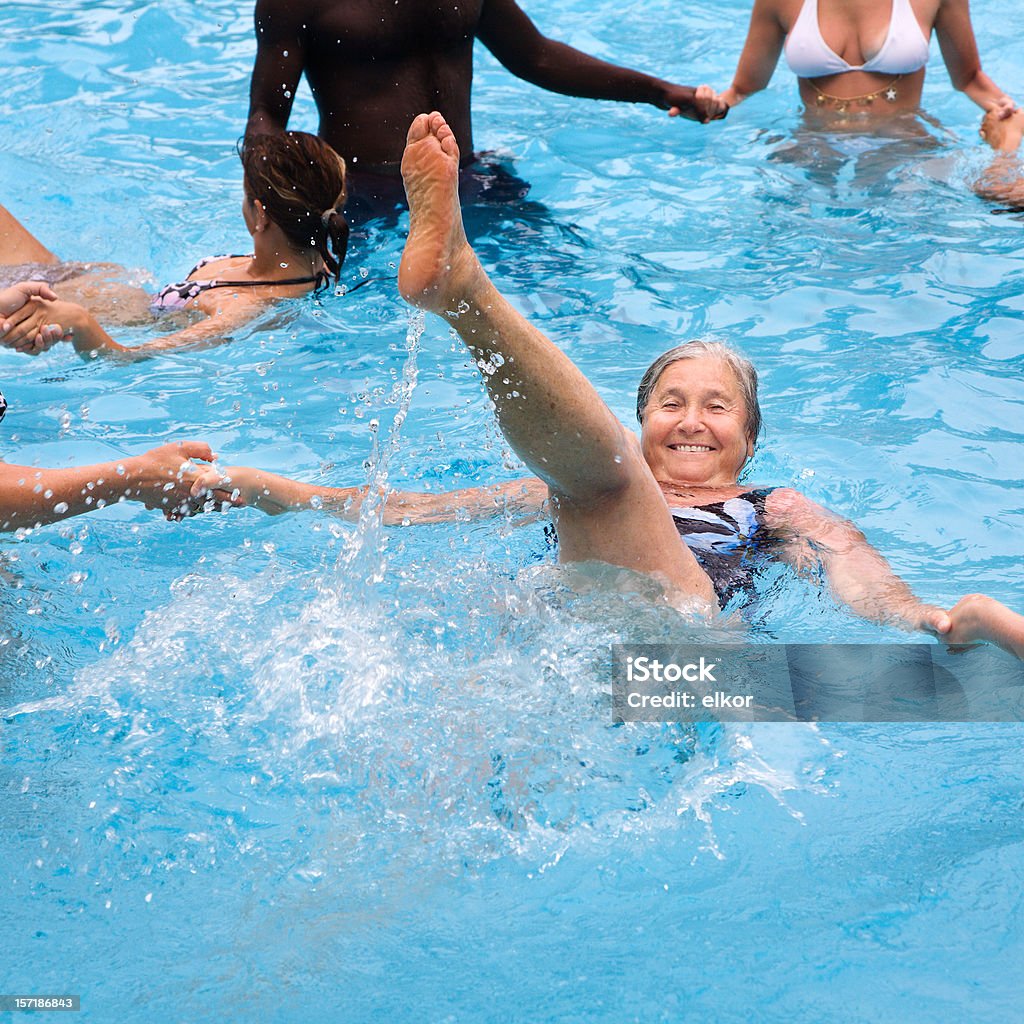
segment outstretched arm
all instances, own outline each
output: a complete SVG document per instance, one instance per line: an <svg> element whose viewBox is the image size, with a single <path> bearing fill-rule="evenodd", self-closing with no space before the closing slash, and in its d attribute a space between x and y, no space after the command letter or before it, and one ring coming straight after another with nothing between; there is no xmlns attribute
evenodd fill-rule
<svg viewBox="0 0 1024 1024"><path fill-rule="evenodd" d="M245 134L276 133L286 129L297 87L305 65L305 28L302 4L292 0L258 0L255 9L255 26L257 53L250 85L250 105Z"/></svg>
<svg viewBox="0 0 1024 1024"><path fill-rule="evenodd" d="M51 523L125 500L141 501L147 508L160 510L171 520L191 514L197 507L191 496L192 484L199 474L191 459L213 460L214 454L206 443L188 441L164 445L139 455L101 464L65 469L43 469L0 463L0 530L8 531Z"/></svg>
<svg viewBox="0 0 1024 1024"><path fill-rule="evenodd" d="M779 17L778 0L755 0L746 40L731 85L718 98L730 107L736 105L753 93L763 90L771 80L785 41L785 32Z"/></svg>
<svg viewBox="0 0 1024 1024"><path fill-rule="evenodd" d="M966 644L981 641L991 642L1024 659L1024 618L988 596L975 594L962 598L951 611L921 602L852 523L831 513L792 489L778 489L769 495L765 506L767 526L783 540L783 558L798 569L821 565L834 595L863 618L908 630L929 632L949 644Z"/></svg>
<svg viewBox="0 0 1024 1024"><path fill-rule="evenodd" d="M573 96L638 103L647 103L668 111L671 116L681 116L703 122L725 115L725 109L714 105L712 89L675 84L641 72L608 63L544 36L514 0L485 0L477 32L478 38L511 73L544 89Z"/></svg>
<svg viewBox="0 0 1024 1024"><path fill-rule="evenodd" d="M33 298L52 300L58 298L47 283L38 281L25 281L0 289L0 329L9 329L10 324L9 319L10 315L18 312Z"/></svg>
<svg viewBox="0 0 1024 1024"><path fill-rule="evenodd" d="M833 595L862 618L912 631L921 630L943 637L951 628L950 617L944 609L921 602L902 579L895 574L884 558L852 523L833 514L795 490L779 488L768 496L765 507L767 526L782 540L782 558L800 571L821 565Z"/></svg>
<svg viewBox="0 0 1024 1024"><path fill-rule="evenodd" d="M136 346L124 346L114 340L85 308L74 303L59 301L33 300L7 318L0 328L0 345L31 355L38 355L62 339L71 343L80 356L86 359L105 357L126 361L136 361L152 357L163 352L181 349L211 347L227 341L230 333L247 323L265 307L266 303L255 296L233 294L227 289L216 310L205 319L179 331Z"/></svg>
<svg viewBox="0 0 1024 1024"><path fill-rule="evenodd" d="M944 61L954 88L963 92L985 111L995 110L1000 118L1010 117L1014 109L1014 102L982 69L969 12L968 0L942 0L935 20L935 29Z"/></svg>
<svg viewBox="0 0 1024 1024"><path fill-rule="evenodd" d="M193 483L192 495L198 499L212 492L229 493L233 503L260 509L270 515L313 508L318 508L353 522L357 519L367 494L367 487L334 488L307 484L254 468L238 466L223 468L212 466L203 471ZM467 489L437 494L395 491L387 492L384 517L385 525L405 525L447 522L462 518L483 518L500 514L512 514L524 522L537 517L547 497L547 487L534 477L488 487Z"/></svg>

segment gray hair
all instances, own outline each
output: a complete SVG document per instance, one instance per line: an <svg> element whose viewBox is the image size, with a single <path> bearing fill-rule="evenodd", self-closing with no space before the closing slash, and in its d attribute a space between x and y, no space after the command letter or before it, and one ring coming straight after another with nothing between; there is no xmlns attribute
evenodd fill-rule
<svg viewBox="0 0 1024 1024"><path fill-rule="evenodd" d="M746 413L746 431L751 442L756 442L762 429L762 417L758 399L758 374L752 363L738 352L722 342L693 340L666 351L655 360L645 372L638 388L636 412L638 420L642 426L644 413L659 379L668 366L681 360L708 357L718 358L727 364L734 373L742 395Z"/></svg>

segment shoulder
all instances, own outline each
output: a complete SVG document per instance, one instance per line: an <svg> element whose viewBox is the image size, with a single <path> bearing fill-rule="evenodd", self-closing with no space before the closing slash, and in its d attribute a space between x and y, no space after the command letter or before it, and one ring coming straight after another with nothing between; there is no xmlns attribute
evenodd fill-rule
<svg viewBox="0 0 1024 1024"><path fill-rule="evenodd" d="M258 34L268 30L289 30L303 27L316 11L316 6L308 0L257 0L255 7L255 18Z"/></svg>
<svg viewBox="0 0 1024 1024"><path fill-rule="evenodd" d="M797 19L803 6L804 0L755 0L751 18L764 22L772 22L786 33L790 30Z"/></svg>
<svg viewBox="0 0 1024 1024"><path fill-rule="evenodd" d="M774 528L794 528L805 523L809 520L832 516L825 508L795 489L786 487L773 488L767 495L764 504L767 526Z"/></svg>
<svg viewBox="0 0 1024 1024"><path fill-rule="evenodd" d="M251 257L238 254L214 255L205 257L199 260L188 273L187 280L194 280L206 281L215 279L219 273L236 266L244 265Z"/></svg>

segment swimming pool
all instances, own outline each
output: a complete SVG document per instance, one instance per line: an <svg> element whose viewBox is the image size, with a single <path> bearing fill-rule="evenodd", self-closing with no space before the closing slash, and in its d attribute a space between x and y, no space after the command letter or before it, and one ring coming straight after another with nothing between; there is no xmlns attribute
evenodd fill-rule
<svg viewBox="0 0 1024 1024"><path fill-rule="evenodd" d="M571 599L537 529L474 523L382 531L371 518L354 527L312 513L270 520L250 511L173 526L128 506L2 542L0 889L5 945L0 990L81 994L84 1020L558 1020L1013 1021L1018 1019L1024 776L1019 725L610 726L602 665L614 640L678 635L679 622L601 592ZM506 154L532 186L530 207L471 214L481 256L512 299L580 362L618 414L629 421L633 386L651 357L679 337L735 340L761 369L768 432L748 480L793 485L856 520L923 597L943 604L972 589L1024 608L1021 472L1024 281L1020 219L993 215L965 186L982 165L973 106L951 92L934 57L924 99L941 124L923 141L807 138L785 75L722 125L701 128L638 109L551 96L509 77L481 52L476 79L476 144ZM339 485L376 480L414 489L465 486L517 474L469 363L439 323L413 324L393 285L402 238L371 227L346 263L347 294L293 305L232 346L125 367L85 365L59 350L32 362L1 352L5 459L54 465L98 460L182 435L207 439L225 458ZM48 244L67 259L111 258L172 281L198 256L242 245L236 156L253 48L248 12L225 0L13 3L0 7L0 49L7 72L0 196ZM747 6L527 2L541 27L593 53L690 81L727 82L745 26ZM802 581L773 579L765 640L905 641L906 636L853 620ZM988 0L973 12L987 70L1011 91L1023 88L1004 25L1014 23L1011 0ZM314 125L306 95L294 123Z"/></svg>

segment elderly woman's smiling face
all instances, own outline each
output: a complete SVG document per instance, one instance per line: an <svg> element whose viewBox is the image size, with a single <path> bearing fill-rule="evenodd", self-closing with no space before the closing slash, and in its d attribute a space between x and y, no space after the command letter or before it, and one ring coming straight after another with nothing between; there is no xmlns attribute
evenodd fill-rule
<svg viewBox="0 0 1024 1024"><path fill-rule="evenodd" d="M744 463L753 453L753 439L749 436L747 411L739 384L731 367L716 356L702 356L672 362L658 378L644 411L641 438L643 454L658 481L709 486L734 485Z"/></svg>

